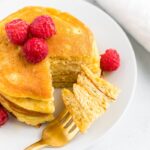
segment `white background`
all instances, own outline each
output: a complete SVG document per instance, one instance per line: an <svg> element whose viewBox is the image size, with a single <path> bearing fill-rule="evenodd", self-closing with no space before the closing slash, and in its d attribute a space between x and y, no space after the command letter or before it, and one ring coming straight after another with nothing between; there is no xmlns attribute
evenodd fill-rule
<svg viewBox="0 0 150 150"><path fill-rule="evenodd" d="M150 150L150 53L148 52L141 46L129 35L128 36L135 52L137 62L138 72L137 88L136 89L135 95L131 104L127 110L125 114L117 124L106 134L100 140L86 150ZM88 1L98 6L98 4L93 0L86 0Z"/></svg>

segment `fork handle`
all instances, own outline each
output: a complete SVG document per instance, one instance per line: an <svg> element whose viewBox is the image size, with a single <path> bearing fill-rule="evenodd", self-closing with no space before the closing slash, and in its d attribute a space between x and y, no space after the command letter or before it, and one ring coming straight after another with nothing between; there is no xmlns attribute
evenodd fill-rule
<svg viewBox="0 0 150 150"><path fill-rule="evenodd" d="M46 143L41 140L31 145L24 150L40 150L42 148L46 147L48 145Z"/></svg>

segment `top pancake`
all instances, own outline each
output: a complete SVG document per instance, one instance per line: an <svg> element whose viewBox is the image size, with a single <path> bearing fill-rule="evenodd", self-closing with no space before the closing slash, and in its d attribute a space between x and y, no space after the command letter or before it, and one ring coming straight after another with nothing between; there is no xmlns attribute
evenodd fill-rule
<svg viewBox="0 0 150 150"><path fill-rule="evenodd" d="M57 33L53 38L48 39L49 53L49 58L57 58L68 59L72 57L75 58L81 58L86 57L92 59L97 59L98 55L92 33L89 30L85 25L71 15L59 11L51 8L35 7L26 7L9 16L0 22L0 92L9 95L7 96L17 97L37 99L49 99L52 95L52 90L50 70L50 64L48 58L41 62L37 64L31 64L27 62L21 54L21 47L15 45L10 42L6 34L5 28L5 24L15 19L22 19L29 23L31 23L37 16L44 15L48 15L52 17L56 26Z"/></svg>
<svg viewBox="0 0 150 150"><path fill-rule="evenodd" d="M30 23L38 16L43 15L47 15L51 16L54 21L56 28L57 34L53 37L49 39L48 38L49 52L49 56L52 57L81 57L86 56L93 57L97 56L97 51L93 37L93 36L90 30L80 21L74 17L69 14L52 8L38 7L34 7L30 6L32 7L26 7L18 11L5 19L0 23L5 24L10 21L17 18L20 18Z"/></svg>

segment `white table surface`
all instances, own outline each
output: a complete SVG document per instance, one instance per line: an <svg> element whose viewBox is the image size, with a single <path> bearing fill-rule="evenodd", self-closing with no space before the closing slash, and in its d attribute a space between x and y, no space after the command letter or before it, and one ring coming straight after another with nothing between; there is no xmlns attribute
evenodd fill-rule
<svg viewBox="0 0 150 150"><path fill-rule="evenodd" d="M137 62L138 72L137 88L136 89L135 95L131 104L128 108L126 112L119 122L108 132L98 141L86 150L150 150L150 53L148 52L140 45L129 35L128 36L135 52ZM86 0L88 1L98 6L98 4L93 0Z"/></svg>

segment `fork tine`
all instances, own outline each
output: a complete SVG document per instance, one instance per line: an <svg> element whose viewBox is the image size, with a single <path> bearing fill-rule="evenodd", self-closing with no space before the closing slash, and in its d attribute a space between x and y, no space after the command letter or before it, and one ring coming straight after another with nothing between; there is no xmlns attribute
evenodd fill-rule
<svg viewBox="0 0 150 150"><path fill-rule="evenodd" d="M64 109L62 113L57 117L57 119L61 124L62 127L66 129L63 131L66 131L68 136L69 136L70 140L79 132L79 130L76 126L73 120L72 121L72 117L69 112L65 109ZM70 121L70 125L69 123Z"/></svg>
<svg viewBox="0 0 150 150"><path fill-rule="evenodd" d="M66 128L69 133L73 127L76 126L73 120L67 128Z"/></svg>
<svg viewBox="0 0 150 150"><path fill-rule="evenodd" d="M58 121L60 121L69 113L65 108L62 112L61 114L60 112L60 114L57 118Z"/></svg>
<svg viewBox="0 0 150 150"><path fill-rule="evenodd" d="M80 130L76 127L72 132L68 133L70 139L74 138L75 136L79 131Z"/></svg>
<svg viewBox="0 0 150 150"><path fill-rule="evenodd" d="M68 123L70 122L72 118L73 117L69 114L64 120L62 123L63 127L64 127L68 124L69 127L69 124Z"/></svg>

